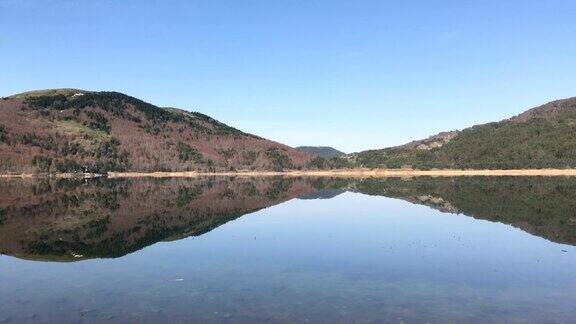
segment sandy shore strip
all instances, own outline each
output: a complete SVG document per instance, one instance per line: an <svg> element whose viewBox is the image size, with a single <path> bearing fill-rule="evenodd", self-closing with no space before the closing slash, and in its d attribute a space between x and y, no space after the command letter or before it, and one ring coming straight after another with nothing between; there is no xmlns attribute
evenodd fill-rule
<svg viewBox="0 0 576 324"><path fill-rule="evenodd" d="M35 174L28 173L24 174L0 174L0 178L19 178L23 179L32 178L55 178L62 179L83 178L91 178L106 177L106 174L82 173L66 173L44 174Z"/></svg>
<svg viewBox="0 0 576 324"><path fill-rule="evenodd" d="M65 178L93 178L97 177L120 178L131 178L148 177L159 178L182 177L194 177L217 176L266 177L278 176L297 177L303 177L305 176L316 177L417 177L421 176L442 177L483 176L544 176L548 177L557 176L569 177L576 176L576 169L525 169L503 170L468 170L450 169L428 170L402 169L341 169L337 170L326 170L286 171L282 172L266 171L211 172L152 172L148 173L138 172L110 172L106 175L85 173L66 173L46 175L24 174L8 174L0 175L0 178L25 178L42 177Z"/></svg>
<svg viewBox="0 0 576 324"><path fill-rule="evenodd" d="M250 171L228 172L205 173L201 172L158 172L148 173L126 172L112 172L108 173L108 178L147 177L188 177L211 176L242 176L249 177L272 176L279 176L300 177L304 176L321 177L416 177L420 176L443 177L478 176L576 176L576 169L528 169L506 170L457 170L453 169L433 170L393 169L344 169L342 170L319 170L297 171L274 172L268 171Z"/></svg>

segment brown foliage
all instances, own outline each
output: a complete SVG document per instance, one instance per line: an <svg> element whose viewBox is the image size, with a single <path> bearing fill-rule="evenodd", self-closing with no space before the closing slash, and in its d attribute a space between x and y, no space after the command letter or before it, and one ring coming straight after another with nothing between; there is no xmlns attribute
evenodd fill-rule
<svg viewBox="0 0 576 324"><path fill-rule="evenodd" d="M313 157L306 153L295 150L285 145L234 130L204 115L180 113L177 118L151 119L149 111L138 110L131 104L123 103L121 107L107 107L58 108L59 100L53 106L31 107L25 100L12 98L0 101L0 120L3 127L3 134L0 143L0 173L22 173L76 171L104 172L109 171L192 171L271 170L279 168L266 152L272 149L288 157L290 163L284 163L279 167L303 168ZM113 140L119 142L119 146L105 156L97 153L106 142ZM198 153L192 158L183 159L178 149L180 144ZM35 158L50 159L54 162L47 168L41 169L32 162ZM150 105L146 109L163 109Z"/></svg>

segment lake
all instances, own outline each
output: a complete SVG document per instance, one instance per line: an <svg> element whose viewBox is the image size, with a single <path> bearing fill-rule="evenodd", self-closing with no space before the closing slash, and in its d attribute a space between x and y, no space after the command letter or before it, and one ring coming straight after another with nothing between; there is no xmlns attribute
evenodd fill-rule
<svg viewBox="0 0 576 324"><path fill-rule="evenodd" d="M576 312L576 178L545 177L377 178L364 179L263 177L259 178L216 177L208 178L48 180L0 180L0 323L137 322L273 322L448 323L573 322Z"/></svg>

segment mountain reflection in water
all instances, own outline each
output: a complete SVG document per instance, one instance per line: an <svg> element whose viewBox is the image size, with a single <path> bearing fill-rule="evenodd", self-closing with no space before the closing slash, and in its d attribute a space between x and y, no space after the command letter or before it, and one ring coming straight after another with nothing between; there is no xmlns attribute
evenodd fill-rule
<svg viewBox="0 0 576 324"><path fill-rule="evenodd" d="M514 177L492 178L473 177L453 178L375 179L309 178L234 178L216 177L211 178L134 179L46 180L3 180L0 184L0 252L25 259L53 261L72 261L93 258L116 258L141 249L160 241L170 241L203 234L244 215L294 199L330 199L347 191L399 199L433 208L442 212L460 214L480 219L508 224L534 235L559 243L576 245L576 180L571 178Z"/></svg>

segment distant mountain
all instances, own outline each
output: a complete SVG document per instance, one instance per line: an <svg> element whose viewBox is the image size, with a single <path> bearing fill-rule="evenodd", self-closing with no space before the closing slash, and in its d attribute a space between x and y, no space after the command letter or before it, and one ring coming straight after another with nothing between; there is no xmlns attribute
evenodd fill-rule
<svg viewBox="0 0 576 324"><path fill-rule="evenodd" d="M117 92L97 92L74 89L52 89L24 93L0 99L0 173L13 172L67 172L84 171L95 172L118 171L184 171L274 170L297 169L306 168L314 156L278 143L245 133L222 123L204 114L172 108L161 108L133 97Z"/></svg>
<svg viewBox="0 0 576 324"><path fill-rule="evenodd" d="M315 155L319 156L326 159L330 159L334 157L340 157L345 155L345 153L331 147L321 146L300 146L295 148L297 149L297 150Z"/></svg>
<svg viewBox="0 0 576 324"><path fill-rule="evenodd" d="M460 131L444 132L424 140L416 141L400 146L351 154L346 157L357 166L373 168L393 168L408 167L424 169L433 168L464 168L487 169L502 168L506 169L523 168L576 168L576 97L552 102L529 110L517 116L502 121L474 126Z"/></svg>

